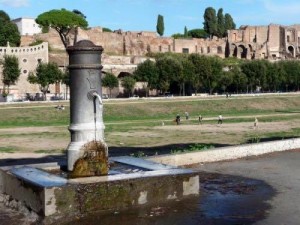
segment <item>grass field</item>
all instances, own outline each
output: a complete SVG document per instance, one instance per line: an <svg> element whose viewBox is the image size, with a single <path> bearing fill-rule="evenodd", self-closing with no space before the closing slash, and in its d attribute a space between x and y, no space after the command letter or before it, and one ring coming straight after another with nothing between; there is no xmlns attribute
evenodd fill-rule
<svg viewBox="0 0 300 225"><path fill-rule="evenodd" d="M104 108L105 138L111 152L128 154L140 152L147 155L182 151L186 149L194 150L197 146L222 146L281 139L300 136L300 129L298 125L300 121L300 95L281 95L279 96L264 96L232 97L227 99L223 97L211 98L178 98L123 100L108 100L104 102ZM69 143L69 133L67 128L69 124L69 108L68 103L63 103L67 109L59 112L54 108L58 103L36 103L6 104L0 105L0 152L12 152L62 153ZM181 125L177 126L174 122L176 114L180 114L182 119ZM223 114L224 120L221 126L217 126L217 118L219 114ZM253 124L255 115L259 119L259 127L254 129ZM198 117L200 113L204 120L202 125L198 125ZM190 115L190 119L185 121L184 114L187 110Z"/></svg>

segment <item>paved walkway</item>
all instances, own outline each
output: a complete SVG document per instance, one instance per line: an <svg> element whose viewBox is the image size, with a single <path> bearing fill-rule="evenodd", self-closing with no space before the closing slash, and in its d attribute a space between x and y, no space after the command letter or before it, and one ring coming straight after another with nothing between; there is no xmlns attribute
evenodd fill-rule
<svg viewBox="0 0 300 225"><path fill-rule="evenodd" d="M277 195L268 203L272 206L266 219L258 222L255 224L264 225L295 225L300 224L300 165L300 150L296 151L292 151L277 153L275 153L268 155L246 159L228 162L208 163L210 164L199 165L197 168L202 171L213 172L224 174L237 175L262 180L266 182L276 189Z"/></svg>

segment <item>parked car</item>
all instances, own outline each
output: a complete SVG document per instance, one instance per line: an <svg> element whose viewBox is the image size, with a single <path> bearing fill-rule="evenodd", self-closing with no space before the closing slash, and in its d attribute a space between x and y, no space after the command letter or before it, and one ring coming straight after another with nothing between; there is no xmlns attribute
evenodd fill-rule
<svg viewBox="0 0 300 225"><path fill-rule="evenodd" d="M102 94L102 99L109 99L109 98L108 94Z"/></svg>
<svg viewBox="0 0 300 225"><path fill-rule="evenodd" d="M140 97L138 95L134 95L128 98L132 99L138 99Z"/></svg>

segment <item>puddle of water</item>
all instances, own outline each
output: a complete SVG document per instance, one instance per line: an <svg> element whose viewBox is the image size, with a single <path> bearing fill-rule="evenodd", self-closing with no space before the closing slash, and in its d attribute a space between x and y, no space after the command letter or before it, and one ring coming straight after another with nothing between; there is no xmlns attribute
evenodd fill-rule
<svg viewBox="0 0 300 225"><path fill-rule="evenodd" d="M95 214L64 224L65 225L132 225L136 224L155 225L200 225L219 224L223 225L242 224L246 225L251 224L266 217L266 211L271 207L265 202L275 196L275 190L270 186L262 181L239 177L222 175L201 173L200 176L201 193L199 197L161 205L130 210L119 212L114 212L106 214Z"/></svg>

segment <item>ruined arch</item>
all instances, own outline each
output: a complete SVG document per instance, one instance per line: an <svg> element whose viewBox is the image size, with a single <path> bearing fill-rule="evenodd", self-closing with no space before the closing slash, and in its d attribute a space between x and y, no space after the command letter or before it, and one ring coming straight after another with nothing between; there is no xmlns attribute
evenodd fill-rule
<svg viewBox="0 0 300 225"><path fill-rule="evenodd" d="M118 76L117 76L119 79L122 78L129 76L132 76L132 74L128 72L120 72Z"/></svg>
<svg viewBox="0 0 300 225"><path fill-rule="evenodd" d="M231 55L235 57L237 57L237 46L235 44L231 44L230 51Z"/></svg>
<svg viewBox="0 0 300 225"><path fill-rule="evenodd" d="M253 52L253 48L251 44L249 44L248 47L250 52Z"/></svg>
<svg viewBox="0 0 300 225"><path fill-rule="evenodd" d="M290 53L292 57L295 57L295 50L294 46L290 45L289 47L288 45L288 53Z"/></svg>
<svg viewBox="0 0 300 225"><path fill-rule="evenodd" d="M240 55L239 54L240 58L247 58L247 48L243 45L239 45L238 48L238 52Z"/></svg>

